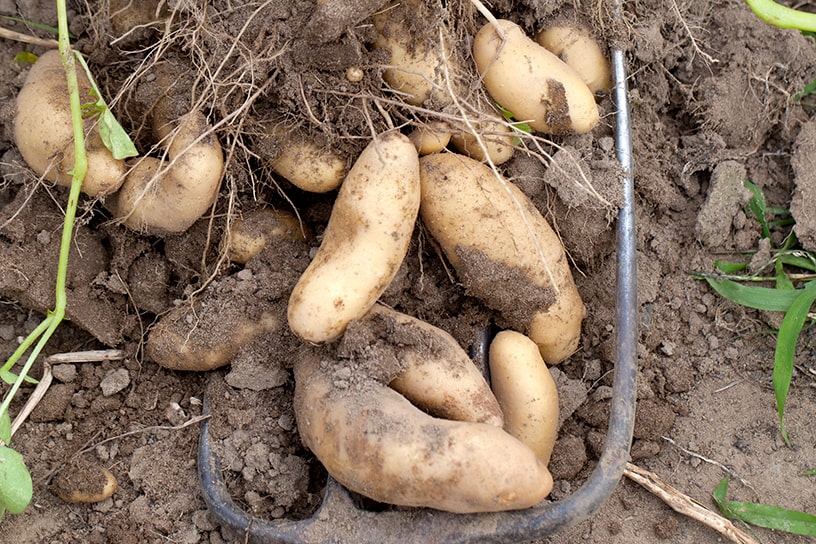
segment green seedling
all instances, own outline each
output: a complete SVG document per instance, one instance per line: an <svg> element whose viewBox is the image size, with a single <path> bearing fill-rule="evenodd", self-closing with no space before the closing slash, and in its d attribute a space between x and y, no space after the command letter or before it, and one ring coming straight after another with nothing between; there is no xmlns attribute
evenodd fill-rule
<svg viewBox="0 0 816 544"><path fill-rule="evenodd" d="M805 536L816 536L816 516L807 513L764 504L726 500L729 479L725 477L719 483L712 494L715 503L722 514L725 518L740 520L753 525Z"/></svg>
<svg viewBox="0 0 816 544"><path fill-rule="evenodd" d="M773 383L781 434L786 443L790 446L789 438L783 421L784 409L793 373L796 344L803 328L815 320L810 311L816 297L816 255L796 248L797 242L792 232L785 239L781 247L776 250L769 263L756 275L737 275L747 269L747 263L716 261L715 265L722 274L694 274L696 278L706 280L710 286L722 296L740 305L761 310L783 312L784 316L778 331L774 358ZM792 225L793 221L788 210L768 207L762 192L756 185L746 181L745 186L753 192L748 207L760 225L761 237L770 239L773 230L780 227ZM774 282L776 287L765 287L753 284L757 282ZM803 274L789 274L791 266L807 272ZM770 274L762 274L767 270Z"/></svg>
<svg viewBox="0 0 816 544"><path fill-rule="evenodd" d="M65 316L67 299L66 294L67 265L80 190L87 171L87 160L83 124L83 112L88 113L90 108L81 105L77 80L76 63L78 62L88 71L87 66L79 54L70 47L65 0L57 0L59 48L66 71L74 138L75 165L71 173L72 181L66 206L55 289L55 305L53 309L0 368L0 377L12 386L0 405L0 520L5 512L21 513L30 502L33 494L31 477L22 456L8 445L12 438L9 407L23 382L29 379L28 374L33 364ZM100 129L105 143L113 153L120 154L120 158L136 155L135 148L127 135L111 114L96 85L92 83L97 100L91 107L91 113L100 115ZM11 373L11 369L30 348L30 353L18 374ZM89 80L93 83L93 77L88 73Z"/></svg>
<svg viewBox="0 0 816 544"><path fill-rule="evenodd" d="M532 129L528 123L524 122L520 122L516 121L514 115L511 111L504 108L500 105L496 103L495 105L504 118L509 122L514 130L528 134L532 134ZM514 138L514 145L520 145L520 138Z"/></svg>

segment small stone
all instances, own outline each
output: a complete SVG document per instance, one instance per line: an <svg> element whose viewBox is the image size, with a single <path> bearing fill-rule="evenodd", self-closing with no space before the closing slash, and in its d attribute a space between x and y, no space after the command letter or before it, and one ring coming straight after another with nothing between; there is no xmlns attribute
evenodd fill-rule
<svg viewBox="0 0 816 544"><path fill-rule="evenodd" d="M0 338L6 341L12 341L15 337L15 328L11 325L2 325L0 328Z"/></svg>
<svg viewBox="0 0 816 544"><path fill-rule="evenodd" d="M108 397L117 393L125 389L130 383L130 378L128 370L123 368L120 368L109 371L101 381L100 386L102 390L103 396Z"/></svg>
<svg viewBox="0 0 816 544"><path fill-rule="evenodd" d="M70 383L74 381L77 375L77 369L75 364L59 364L52 367L52 374L54 378L63 383Z"/></svg>

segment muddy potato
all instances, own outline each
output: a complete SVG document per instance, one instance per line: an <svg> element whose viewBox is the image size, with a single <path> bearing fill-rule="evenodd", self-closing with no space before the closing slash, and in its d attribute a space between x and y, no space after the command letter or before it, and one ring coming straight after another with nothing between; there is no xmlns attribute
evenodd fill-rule
<svg viewBox="0 0 816 544"><path fill-rule="evenodd" d="M482 299L489 306L499 311L510 328L524 332L537 343L545 362L556 363L571 355L578 347L585 307L575 286L562 244L547 222L526 196L513 184L502 179L486 165L472 159L450 153L425 156L420 161L420 172L422 196L420 214L425 227L439 243L469 293Z"/></svg>
<svg viewBox="0 0 816 544"><path fill-rule="evenodd" d="M500 36L493 24L489 23L481 28L474 39L473 49L474 59L488 93L504 108L512 112L516 119L527 122L534 130L551 134L584 133L589 131L599 122L599 112L592 92L582 80L579 74L556 56L526 36L521 28L511 21L499 20L498 24L503 31L505 39Z"/></svg>
<svg viewBox="0 0 816 544"><path fill-rule="evenodd" d="M140 158L128 173L125 181L110 203L115 218L133 230L155 234L170 234L184 232L211 207L216 198L224 166L221 147L204 115L195 111L182 117L177 123L164 119L154 119L154 130L158 137L167 141L168 161L150 157Z"/></svg>
<svg viewBox="0 0 816 544"><path fill-rule="evenodd" d="M80 461L68 465L56 474L52 482L52 490L59 498L68 503L95 503L103 501L112 496L117 488L117 481L113 474L106 468L100 465L84 461Z"/></svg>
<svg viewBox="0 0 816 544"><path fill-rule="evenodd" d="M489 424L453 421L435 418L424 413L395 391L372 379L351 379L346 389L336 388L333 373L335 363L308 356L295 363L295 411L299 433L304 443L324 465L329 473L347 488L379 501L402 506L425 507L460 513L489 512L528 508L542 501L552 489L552 476L529 448L500 428Z"/></svg>
<svg viewBox="0 0 816 544"><path fill-rule="evenodd" d="M341 335L350 321L360 318L368 311L394 278L407 251L419 207L419 172L417 151L408 138L395 131L378 135L362 152L341 186L320 246L313 260L295 287L290 298L288 313L289 326L299 337L311 342L329 342Z"/></svg>
<svg viewBox="0 0 816 544"><path fill-rule="evenodd" d="M541 30L535 40L542 46L557 56L577 72L588 87L594 93L609 90L612 86L611 69L598 43L586 28L577 26L563 26L559 25Z"/></svg>
<svg viewBox="0 0 816 544"><path fill-rule="evenodd" d="M488 158L495 165L501 164L512 158L514 150L514 139L513 130L505 123L496 118L494 119L487 119L474 123L475 132L479 134L479 138L472 132L466 131L456 133L451 136L451 143L456 150L472 158L482 162L487 162Z"/></svg>
<svg viewBox="0 0 816 544"><path fill-rule="evenodd" d="M535 343L524 335L514 331L506 330L496 335L489 348L489 362L492 388L504 414L504 429L532 449L545 466L549 462L557 436L559 413L558 394L555 383Z"/></svg>
<svg viewBox="0 0 816 544"><path fill-rule="evenodd" d="M386 331L391 331L392 344L396 344L395 355L402 365L401 372L387 384L420 408L435 416L453 420L486 423L500 427L504 424L502 412L496 399L480 371L450 334L425 322L376 303L371 310L361 321L378 321L382 323Z"/></svg>
<svg viewBox="0 0 816 544"><path fill-rule="evenodd" d="M374 47L387 53L389 59L382 78L393 89L399 92L407 103L418 106L431 99L440 107L452 103L444 74L444 67L448 67L449 77L453 80L458 72L450 43L446 43L443 48L439 42L439 37L435 29L429 36L418 36L417 33L428 30L430 22L436 20L437 14L427 12L422 0L404 0L389 2L373 18L377 36ZM414 21L424 21L417 29L409 28ZM456 83L450 84L456 89Z"/></svg>
<svg viewBox="0 0 816 544"><path fill-rule="evenodd" d="M308 234L300 221L292 214L285 211L266 208L259 208L231 221L225 240L227 254L231 261L241 264L245 264L265 247L270 239L278 239L283 238L296 239L306 242Z"/></svg>
<svg viewBox="0 0 816 544"><path fill-rule="evenodd" d="M58 50L52 50L43 54L32 67L17 98L17 111L14 121L14 139L19 150L26 162L36 173L60 185L71 186L71 172L74 165L74 142L66 74ZM84 120L86 139L87 173L82 185L82 191L92 196L108 194L118 189L124 179L125 161L115 159L101 139L96 116L90 116ZM92 103L90 82L81 66L77 63L77 75L81 101L85 103Z"/></svg>

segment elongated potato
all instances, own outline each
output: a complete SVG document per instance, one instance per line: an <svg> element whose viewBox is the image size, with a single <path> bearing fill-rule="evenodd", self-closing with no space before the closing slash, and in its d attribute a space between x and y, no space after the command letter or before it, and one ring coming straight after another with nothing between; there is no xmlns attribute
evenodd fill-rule
<svg viewBox="0 0 816 544"><path fill-rule="evenodd" d="M501 408L482 374L464 351L450 334L423 321L380 305L376 303L364 318L351 324L358 336L363 330L373 344L388 343L401 367L399 374L387 384L421 409L435 416L451 420L485 423L502 427L503 419Z"/></svg>
<svg viewBox="0 0 816 544"><path fill-rule="evenodd" d="M521 28L511 21L499 20L498 24L504 32L505 40L501 38L493 24L489 23L480 29L474 40L473 49L474 59L488 93L504 108L512 112L518 121L525 121L535 130L551 134L584 133L589 131L599 122L599 112L593 95L578 73L553 54L526 36Z"/></svg>
<svg viewBox="0 0 816 544"><path fill-rule="evenodd" d="M541 30L535 40L542 46L557 56L577 72L593 93L609 90L612 86L611 69L598 43L585 27L558 25Z"/></svg>
<svg viewBox="0 0 816 544"><path fill-rule="evenodd" d="M329 342L340 336L350 321L360 318L368 311L394 278L407 251L419 207L419 174L417 151L409 139L397 132L387 132L375 138L360 155L347 176L339 192L321 244L313 260L293 290L289 301L288 318L290 328L300 337L311 342Z"/></svg>
<svg viewBox="0 0 816 544"><path fill-rule="evenodd" d="M459 513L488 512L528 508L538 503L548 495L552 487L552 476L528 447L496 426L480 423L460 422L434 418L419 410L397 392L374 380L356 376L345 389L335 388L334 369L342 364L307 356L295 363L295 411L299 433L304 443L324 465L329 473L347 488L379 501L402 506L427 507Z"/></svg>
<svg viewBox="0 0 816 544"><path fill-rule="evenodd" d="M553 379L535 343L524 335L514 331L506 330L496 335L489 348L489 363L491 375L491 384L505 417L504 429L532 449L545 466L549 462L557 435L559 414L558 393Z"/></svg>
<svg viewBox="0 0 816 544"><path fill-rule="evenodd" d="M469 293L480 298L489 306L501 312L509 328L522 331L537 343L545 362L556 363L571 355L578 347L585 308L576 289L562 244L547 222L530 201L516 186L502 179L487 166L467 157L446 153L425 156L419 161L422 191L421 216L426 228L439 243Z"/></svg>
<svg viewBox="0 0 816 544"><path fill-rule="evenodd" d="M38 174L60 185L71 186L70 172L74 166L74 141L66 75L59 52L52 50L43 54L32 67L17 98L17 110L14 122L14 136L16 144L27 164ZM125 161L115 159L101 139L97 116L91 116L84 120L86 139L87 173L82 185L82 191L92 196L111 193L121 185L124 179ZM82 67L77 62L77 76L81 101L86 104L96 101L91 97L91 85Z"/></svg>

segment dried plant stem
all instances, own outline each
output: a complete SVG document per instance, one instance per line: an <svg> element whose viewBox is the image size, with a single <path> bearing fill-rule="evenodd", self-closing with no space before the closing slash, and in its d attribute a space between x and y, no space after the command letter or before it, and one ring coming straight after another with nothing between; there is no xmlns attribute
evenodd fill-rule
<svg viewBox="0 0 816 544"><path fill-rule="evenodd" d="M0 26L0 38L12 40L48 48L58 48L58 41L51 39L44 39L14 31Z"/></svg>

